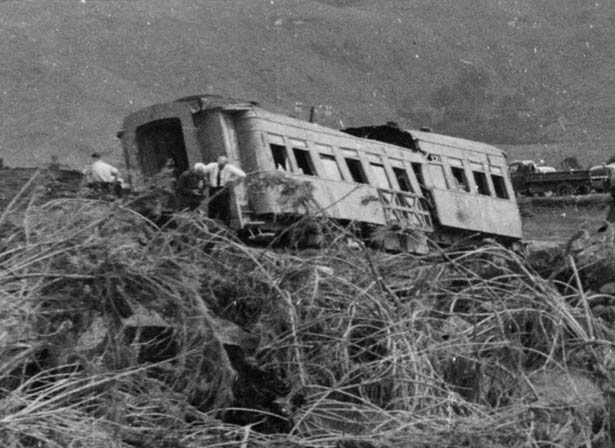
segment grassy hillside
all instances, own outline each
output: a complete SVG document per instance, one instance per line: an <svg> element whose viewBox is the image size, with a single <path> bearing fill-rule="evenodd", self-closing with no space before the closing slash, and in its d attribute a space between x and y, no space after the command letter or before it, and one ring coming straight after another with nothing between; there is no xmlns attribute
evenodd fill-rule
<svg viewBox="0 0 615 448"><path fill-rule="evenodd" d="M395 120L406 127L431 126L434 130L505 145L515 158L516 144L528 148L555 148L542 158L554 164L561 153L583 151L578 158L589 163L601 162L610 151L615 91L607 88L615 65L612 23L615 13L608 3L571 0L520 1L490 0L389 0L376 2L365 0L207 0L121 0L41 1L0 1L0 55L4 63L0 72L0 152L6 163L15 166L43 165L55 153L65 165L80 166L94 149L121 163L119 146L114 136L126 114L142 106L200 92L225 94L251 99L284 112L307 117L307 106L316 105L318 121L331 126L353 126Z"/></svg>

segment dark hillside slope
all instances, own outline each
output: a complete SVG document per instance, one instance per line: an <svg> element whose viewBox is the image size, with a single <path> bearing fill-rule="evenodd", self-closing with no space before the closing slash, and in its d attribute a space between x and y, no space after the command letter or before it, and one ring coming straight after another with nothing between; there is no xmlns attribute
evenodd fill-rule
<svg viewBox="0 0 615 448"><path fill-rule="evenodd" d="M274 0L270 1L184 0L110 0L0 2L0 56L4 62L0 71L0 152L9 166L32 166L46 163L56 153L64 164L76 166L86 163L90 152L98 149L120 164L121 154L114 136L124 115L139 107L197 93L220 93L254 100L287 113L307 116L307 106L316 105L318 121L335 127L374 124L393 119L408 127L427 125L438 131L505 145L569 142L607 142L613 133L615 90L611 88L615 47L612 27L615 11L608 3L573 0L516 1L500 0L388 0L376 2L365 0Z"/></svg>

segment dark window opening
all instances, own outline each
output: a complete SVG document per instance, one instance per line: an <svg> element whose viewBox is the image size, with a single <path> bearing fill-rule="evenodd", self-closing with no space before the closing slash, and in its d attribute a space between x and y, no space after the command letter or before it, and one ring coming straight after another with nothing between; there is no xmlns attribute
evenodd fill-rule
<svg viewBox="0 0 615 448"><path fill-rule="evenodd" d="M140 167L144 175L148 176L152 176L159 172L163 167L172 167L175 178L184 171L188 169L188 162L181 124L181 121L177 118L170 118L168 119L156 120L138 127L136 130L136 144L137 144Z"/></svg>
<svg viewBox="0 0 615 448"><path fill-rule="evenodd" d="M487 180L486 174L483 172L473 171L473 175L475 183L477 188L477 192L482 195L490 196L490 192Z"/></svg>
<svg viewBox="0 0 615 448"><path fill-rule="evenodd" d="M492 174L491 177L494 186L496 197L504 199L509 199L509 196L506 187L505 181L503 176L496 175Z"/></svg>
<svg viewBox="0 0 615 448"><path fill-rule="evenodd" d="M451 167L454 183L455 181L455 188L461 191L469 192L469 186L466 177L465 172L463 168L455 167Z"/></svg>
<svg viewBox="0 0 615 448"><path fill-rule="evenodd" d="M346 163L349 171L354 182L359 183L368 184L368 181L361 163L360 160L348 158L346 158Z"/></svg>
<svg viewBox="0 0 615 448"><path fill-rule="evenodd" d="M393 167L393 171L399 185L400 191L404 191L413 192L412 187L409 178L405 169L396 167Z"/></svg>
<svg viewBox="0 0 615 448"><path fill-rule="evenodd" d="M312 162L309 151L297 148L293 148L293 150L297 164L300 175L301 174L312 176L316 175L313 163Z"/></svg>
<svg viewBox="0 0 615 448"><path fill-rule="evenodd" d="M288 171L288 159L285 146L274 144L270 144L270 146L274 162L275 169L277 170Z"/></svg>
<svg viewBox="0 0 615 448"><path fill-rule="evenodd" d="M412 168L420 187L425 187L425 183L422 170L423 165L419 163L411 163Z"/></svg>

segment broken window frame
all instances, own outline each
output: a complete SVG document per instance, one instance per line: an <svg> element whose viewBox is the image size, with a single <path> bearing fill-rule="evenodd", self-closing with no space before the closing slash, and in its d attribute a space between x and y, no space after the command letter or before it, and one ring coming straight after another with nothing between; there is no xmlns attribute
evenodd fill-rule
<svg viewBox="0 0 615 448"><path fill-rule="evenodd" d="M415 193L410 177L406 168L392 164L391 167L398 187L400 191Z"/></svg>
<svg viewBox="0 0 615 448"><path fill-rule="evenodd" d="M447 159L451 174L453 183L450 188L457 191L467 192L471 191L469 182L462 159L448 157Z"/></svg>
<svg viewBox="0 0 615 448"><path fill-rule="evenodd" d="M290 161L288 155L286 146L281 145L274 143L269 143L271 154L273 159L274 169L279 171L290 172Z"/></svg>
<svg viewBox="0 0 615 448"><path fill-rule="evenodd" d="M266 143L269 148L269 153L272 159L274 169L277 171L292 172L293 168L287 145L284 137L281 135L270 133L266 133ZM279 156L283 156L284 160L283 166L279 166L281 161Z"/></svg>
<svg viewBox="0 0 615 448"><path fill-rule="evenodd" d="M369 180L368 180L363 167L361 160L357 158L345 158L346 165L348 169L354 183L369 184Z"/></svg>
<svg viewBox="0 0 615 448"><path fill-rule="evenodd" d="M486 171L484 166L481 162L470 161L470 166L474 183L474 193L485 196L492 196Z"/></svg>
<svg viewBox="0 0 615 448"><path fill-rule="evenodd" d="M309 149L296 147L295 148L294 144L292 148L295 159L297 166L297 174L308 176L317 177L317 172Z"/></svg>
<svg viewBox="0 0 615 448"><path fill-rule="evenodd" d="M352 180L351 181L355 183L362 184L368 184L370 183L366 173L365 169L357 151L350 149L340 148L347 168Z"/></svg>
<svg viewBox="0 0 615 448"><path fill-rule="evenodd" d="M508 200L511 197L509 192L502 168L498 166L490 166L490 174L493 186L495 197L499 199L504 199Z"/></svg>

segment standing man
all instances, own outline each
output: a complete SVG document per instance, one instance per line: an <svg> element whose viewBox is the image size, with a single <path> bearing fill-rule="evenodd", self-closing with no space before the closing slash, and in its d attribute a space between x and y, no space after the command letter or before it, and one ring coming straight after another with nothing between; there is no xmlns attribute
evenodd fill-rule
<svg viewBox="0 0 615 448"><path fill-rule="evenodd" d="M231 218L230 213L231 189L234 183L241 180L246 177L246 173L239 168L229 163L226 156L219 156L215 162L205 165L206 171L209 177L209 195L208 216L213 219L218 219L228 226Z"/></svg>
<svg viewBox="0 0 615 448"><path fill-rule="evenodd" d="M182 173L177 180L176 188L176 192L179 210L196 210L200 205L204 197L204 192L207 185L206 176L207 171L205 164L199 162L195 163L194 167Z"/></svg>
<svg viewBox="0 0 615 448"><path fill-rule="evenodd" d="M119 170L113 166L103 161L100 154L96 152L90 156L93 160L92 164L84 170L85 181L87 186L97 191L107 193L113 193L120 198L122 194L122 180Z"/></svg>

